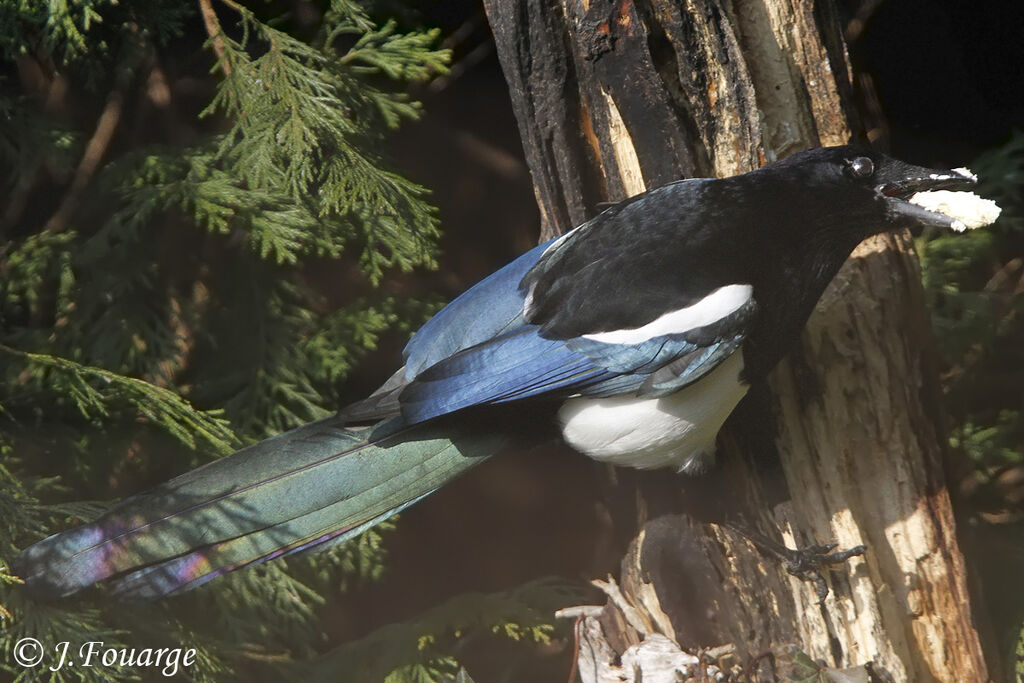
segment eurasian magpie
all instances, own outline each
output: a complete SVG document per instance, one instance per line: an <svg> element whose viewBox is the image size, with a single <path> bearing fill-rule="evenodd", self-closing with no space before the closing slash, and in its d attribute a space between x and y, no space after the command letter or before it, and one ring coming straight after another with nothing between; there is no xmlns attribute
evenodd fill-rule
<svg viewBox="0 0 1024 683"><path fill-rule="evenodd" d="M706 467L713 455L717 432L752 383L764 377L794 345L818 298L856 245L873 234L921 225L961 230L966 222L991 223L993 206L965 192L936 201L934 191L964 188L976 180L966 169L936 171L913 166L870 150L847 146L809 150L734 178L680 180L622 201L565 235L534 248L461 295L424 325L404 348L405 364L376 393L336 415L259 443L122 502L94 522L48 537L18 554L14 566L36 596L66 596L101 581L122 595L151 598L188 590L226 572L283 555L345 540L403 509L497 451L515 431L504 424L505 415L531 414L538 433L553 425L571 447L598 460L625 466L694 472Z"/></svg>

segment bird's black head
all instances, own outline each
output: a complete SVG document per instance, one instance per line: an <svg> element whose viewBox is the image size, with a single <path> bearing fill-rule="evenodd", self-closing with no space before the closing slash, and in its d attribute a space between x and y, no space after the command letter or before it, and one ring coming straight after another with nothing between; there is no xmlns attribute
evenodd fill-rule
<svg viewBox="0 0 1024 683"><path fill-rule="evenodd" d="M791 348L822 292L857 245L871 235L924 225L955 228L954 219L910 203L914 193L931 190L956 189L973 184L975 179L966 171L929 170L902 162L868 149L850 146L806 150L737 178L737 197L746 197L747 222L765 228L756 234L767 239L751 239L744 245L745 253L754 253L750 260L755 299L759 307L758 317L744 347L745 373L749 378L766 374Z"/></svg>
<svg viewBox="0 0 1024 683"><path fill-rule="evenodd" d="M858 241L869 235L893 230L923 226L953 228L955 219L910 203L910 198L917 192L940 190L964 190L976 183L976 177L965 169L929 169L906 163L869 149L855 146L838 146L806 150L764 167L762 171L771 175L778 174L790 184L795 182L802 188L804 200L818 213L817 228L832 233L847 233Z"/></svg>

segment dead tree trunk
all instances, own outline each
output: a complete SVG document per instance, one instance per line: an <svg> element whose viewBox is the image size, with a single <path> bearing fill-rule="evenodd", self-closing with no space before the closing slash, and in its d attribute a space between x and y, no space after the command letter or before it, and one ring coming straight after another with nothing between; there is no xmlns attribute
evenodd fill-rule
<svg viewBox="0 0 1024 683"><path fill-rule="evenodd" d="M723 434L714 483L699 479L684 486L735 499L749 523L791 547L835 540L842 548L866 543L868 553L830 571L831 596L819 607L812 586L787 576L746 541L713 524L701 524L688 515L654 515L657 487L674 476L641 477L641 522L623 564L621 578L603 583L610 604L581 620L580 666L583 681L653 680L681 662L679 651L730 644L739 663L770 651L750 678L765 681L800 668L786 650L790 645L824 665L892 681L983 681L989 678L971 612L964 561L958 547L937 432L937 395L916 262L906 238L880 236L860 245L821 301L803 338L803 347L772 374L768 390L754 391L741 407L743 430L732 420ZM750 0L484 0L534 179L546 237L564 232L594 215L598 202L618 200L681 177L736 174L806 147L847 143L856 129L849 64L833 7L826 1Z"/></svg>

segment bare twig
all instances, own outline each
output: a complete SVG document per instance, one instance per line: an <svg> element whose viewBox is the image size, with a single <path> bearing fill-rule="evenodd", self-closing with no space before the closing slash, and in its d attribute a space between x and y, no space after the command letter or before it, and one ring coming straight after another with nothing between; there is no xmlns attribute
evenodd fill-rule
<svg viewBox="0 0 1024 683"><path fill-rule="evenodd" d="M599 617L604 610L604 606L596 605L584 605L582 606L572 606L560 609L555 611L554 615L556 619L577 619L581 617Z"/></svg>
<svg viewBox="0 0 1024 683"><path fill-rule="evenodd" d="M460 60L451 66L447 72L431 80L426 87L431 94L435 94L443 90L456 80L482 61L494 51L494 42L489 39L480 43Z"/></svg>
<svg viewBox="0 0 1024 683"><path fill-rule="evenodd" d="M225 75L230 75L231 71L230 65L225 58L226 49L223 38L223 32L215 11L210 0L198 0L198 2L206 30L211 40L211 44L216 55L220 66Z"/></svg>
<svg viewBox="0 0 1024 683"><path fill-rule="evenodd" d="M95 173L109 146L120 120L123 107L124 94L121 88L115 88L108 96L103 109L97 121L96 127L86 146L71 183L64 195L57 210L47 222L44 228L47 232L56 233L63 230L78 207L85 189Z"/></svg>
<svg viewBox="0 0 1024 683"><path fill-rule="evenodd" d="M567 683L574 683L577 679L578 665L581 637L580 630L585 618L582 614L576 617L573 627L573 643L572 664Z"/></svg>

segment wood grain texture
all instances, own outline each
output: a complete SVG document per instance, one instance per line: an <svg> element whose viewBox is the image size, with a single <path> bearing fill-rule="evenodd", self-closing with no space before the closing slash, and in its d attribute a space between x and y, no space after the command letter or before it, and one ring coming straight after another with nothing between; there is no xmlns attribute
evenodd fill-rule
<svg viewBox="0 0 1024 683"><path fill-rule="evenodd" d="M779 416L778 443L791 492L792 504L777 512L778 521L799 520L796 525L818 539L831 537L845 547L865 542L871 551L845 566L844 591L835 591L825 611L812 610L813 598L806 590L795 590L803 642L815 644L809 654L827 656L825 633L845 644L839 663L873 660L897 680L987 680L979 641L971 621L965 566L956 541L955 526L933 422L920 398L927 389L921 346L914 340L925 335L915 262L908 254L909 245L900 238L880 236L861 245L825 295L804 337L806 367L828 368L828 372L796 371L792 362L785 363L772 375Z"/></svg>
<svg viewBox="0 0 1024 683"><path fill-rule="evenodd" d="M773 372L768 387L754 387L720 438L719 467L704 479L678 484L668 505L656 502L670 475L628 475L641 484L637 530L616 584L620 595L580 625L592 680L650 680L664 672L664 641L646 650L637 648L657 633L689 651L730 643L740 662L771 651L777 660L757 659L755 680L777 680L792 646L831 666L890 681L986 681L989 677L972 617L965 570L945 481L935 410L937 390L916 262L906 238L878 237L860 246L824 295L806 330L802 349ZM852 103L852 74L832 4L794 0L485 0L541 205L545 236L562 233L594 214L597 202L619 199L681 177L736 174L808 147L846 143L858 126ZM829 572L830 597L818 606L811 585L792 578L733 532L699 521L716 504L789 546L836 541L843 548L865 543L869 552ZM625 672L619 660L629 649L635 668Z"/></svg>

